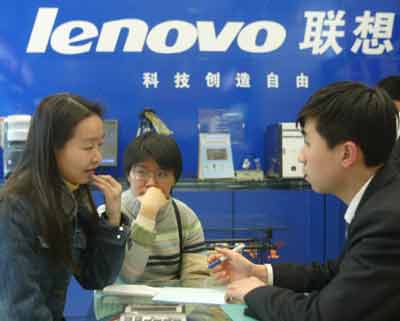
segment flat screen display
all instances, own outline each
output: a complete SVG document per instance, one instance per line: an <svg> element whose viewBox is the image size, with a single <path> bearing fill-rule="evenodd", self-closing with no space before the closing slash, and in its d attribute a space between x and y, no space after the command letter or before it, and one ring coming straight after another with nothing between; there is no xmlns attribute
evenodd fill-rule
<svg viewBox="0 0 400 321"><path fill-rule="evenodd" d="M207 152L207 160L226 160L227 158L227 152L226 148L208 148L206 152Z"/></svg>

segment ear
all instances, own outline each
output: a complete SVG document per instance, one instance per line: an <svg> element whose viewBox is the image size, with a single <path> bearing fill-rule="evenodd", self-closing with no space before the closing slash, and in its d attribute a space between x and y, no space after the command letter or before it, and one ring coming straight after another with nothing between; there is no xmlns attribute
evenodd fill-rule
<svg viewBox="0 0 400 321"><path fill-rule="evenodd" d="M132 186L134 183L133 166L132 166L126 178L127 178L127 180L130 186Z"/></svg>
<svg viewBox="0 0 400 321"><path fill-rule="evenodd" d="M395 105L397 110L400 112L400 100L394 100Z"/></svg>
<svg viewBox="0 0 400 321"><path fill-rule="evenodd" d="M358 160L360 156L360 152L359 148L355 143L351 141L348 141L343 144L342 165L346 168L350 167L351 166Z"/></svg>

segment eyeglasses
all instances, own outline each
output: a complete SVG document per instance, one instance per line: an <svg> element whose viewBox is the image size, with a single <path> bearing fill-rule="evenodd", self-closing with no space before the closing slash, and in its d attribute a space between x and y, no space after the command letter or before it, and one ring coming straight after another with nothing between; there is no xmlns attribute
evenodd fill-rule
<svg viewBox="0 0 400 321"><path fill-rule="evenodd" d="M172 173L170 171L164 170L158 170L155 172L148 171L142 168L133 168L131 172L132 175L134 179L141 181L146 181L152 178L160 182L164 182L171 178Z"/></svg>

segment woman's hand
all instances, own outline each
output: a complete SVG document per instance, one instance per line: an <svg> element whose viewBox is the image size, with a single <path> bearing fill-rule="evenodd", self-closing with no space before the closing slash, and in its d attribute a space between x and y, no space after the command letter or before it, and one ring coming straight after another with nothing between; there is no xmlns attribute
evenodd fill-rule
<svg viewBox="0 0 400 321"><path fill-rule="evenodd" d="M116 226L120 225L121 219L121 198L122 188L121 184L116 181L112 176L108 175L92 175L92 183L101 190L104 195L106 208L106 212L108 217L108 220L111 225Z"/></svg>

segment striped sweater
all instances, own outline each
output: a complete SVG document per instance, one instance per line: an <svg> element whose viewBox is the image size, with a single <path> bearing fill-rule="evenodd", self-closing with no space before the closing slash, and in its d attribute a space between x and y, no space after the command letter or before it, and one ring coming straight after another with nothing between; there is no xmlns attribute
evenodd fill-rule
<svg viewBox="0 0 400 321"><path fill-rule="evenodd" d="M122 283L128 283L143 282L149 280L169 280L178 278L180 252L178 228L173 204L171 199L158 213L154 226L150 227L137 218L140 207L140 203L134 198L129 189L122 194L122 210L132 221L130 238L123 266L117 282ZM181 217L183 246L181 275L181 279L188 279L208 276L207 257L204 240L204 235L201 223L193 210L181 201L174 199ZM97 291L95 295L95 312L98 319L116 312L115 308L101 304L101 293Z"/></svg>
<svg viewBox="0 0 400 321"><path fill-rule="evenodd" d="M134 199L130 190L123 192L122 199L122 211L133 221L131 235L121 275L123 281L129 283L140 281L159 279L174 279L178 276L180 248L179 247L179 237L177 223L173 205L171 200L161 209L156 218L155 225L152 230L148 230L145 226L141 225L136 219L140 208L140 203ZM183 252L183 264L181 272L183 278L193 272L203 271L207 268L203 229L199 220L195 213L184 203L174 198L174 200L179 210L182 224ZM204 258L203 266L193 267L191 263L196 263L198 259L194 262L190 262L190 257L200 255Z"/></svg>

